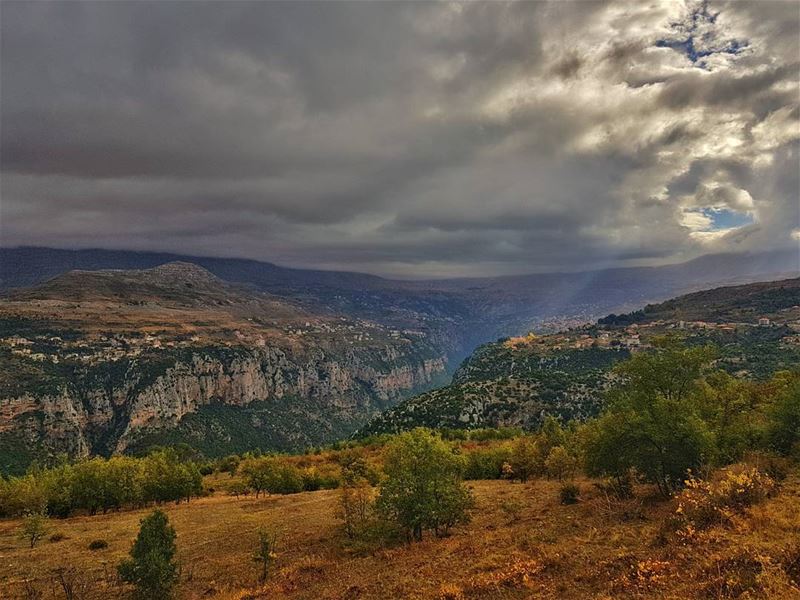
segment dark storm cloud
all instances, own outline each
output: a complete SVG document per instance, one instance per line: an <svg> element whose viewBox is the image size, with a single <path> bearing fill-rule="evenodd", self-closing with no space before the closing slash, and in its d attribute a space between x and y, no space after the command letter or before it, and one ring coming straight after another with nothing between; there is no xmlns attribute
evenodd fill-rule
<svg viewBox="0 0 800 600"><path fill-rule="evenodd" d="M362 269L386 274L463 275L675 260L710 251L797 244L798 75L798 15L791 3L676 3L671 0L646 6L624 1L603 3L209 2L3 2L2 11L0 118L2 244L120 247L253 257L300 265ZM733 231L715 231L698 211L711 206L746 212L756 224ZM693 14L709 14L694 31L685 29Z"/></svg>

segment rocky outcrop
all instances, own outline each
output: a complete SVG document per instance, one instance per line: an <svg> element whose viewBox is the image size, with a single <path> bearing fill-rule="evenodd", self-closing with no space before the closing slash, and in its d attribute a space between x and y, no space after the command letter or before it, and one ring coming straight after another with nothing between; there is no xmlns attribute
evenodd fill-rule
<svg viewBox="0 0 800 600"><path fill-rule="evenodd" d="M13 433L32 443L43 442L49 449L79 456L95 453L121 452L142 433L174 428L186 417L211 404L244 407L257 402L283 404L289 398L301 413L305 402L318 420L347 417L348 422L363 422L380 410L392 405L407 393L423 387L445 368L445 358L416 358L394 351L390 353L351 349L342 355L315 349L296 354L286 348L206 348L175 355L165 352L157 360L133 361L126 365L109 365L107 370L95 368L92 373L78 373L64 380L57 392L0 399L0 432ZM312 444L330 441L302 435L303 422L298 422L296 439ZM388 360L375 359L382 354L391 356Z"/></svg>

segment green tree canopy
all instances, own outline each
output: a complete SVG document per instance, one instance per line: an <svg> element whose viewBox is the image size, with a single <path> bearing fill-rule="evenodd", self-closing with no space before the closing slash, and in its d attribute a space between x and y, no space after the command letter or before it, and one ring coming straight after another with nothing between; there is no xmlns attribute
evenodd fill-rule
<svg viewBox="0 0 800 600"><path fill-rule="evenodd" d="M121 563L118 568L122 580L135 586L136 597L145 600L164 600L171 597L173 589L178 579L178 571L174 559L176 548L175 540L176 536L174 528L170 525L166 513L156 510L142 520L139 533L130 552L131 558Z"/></svg>
<svg viewBox="0 0 800 600"><path fill-rule="evenodd" d="M673 339L660 340L654 352L640 353L616 367L615 372L622 382L610 395L608 408L598 420L588 426L585 452L587 472L593 475L608 475L620 477L633 468L648 480L657 484L663 493L669 493L685 479L688 470L698 468L714 453L714 436L711 429L701 416L698 394L701 377L708 369L714 356L713 350L708 347L685 348Z"/></svg>
<svg viewBox="0 0 800 600"><path fill-rule="evenodd" d="M424 530L431 530L438 535L445 535L451 526L469 519L469 510L473 502L471 494L462 481L464 465L463 457L454 453L453 448L438 436L426 429L419 428L399 435L386 449L384 467L386 478L381 486L377 509L388 519L396 523L413 539L420 540Z"/></svg>

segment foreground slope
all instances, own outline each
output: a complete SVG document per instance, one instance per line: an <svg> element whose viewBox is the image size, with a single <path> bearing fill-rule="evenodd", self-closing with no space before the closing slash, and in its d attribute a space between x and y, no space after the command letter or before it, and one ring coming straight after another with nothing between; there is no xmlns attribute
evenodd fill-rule
<svg viewBox="0 0 800 600"><path fill-rule="evenodd" d="M736 527L717 527L688 545L658 542L660 529L672 506L649 495L648 489L638 490L638 499L624 502L611 501L587 480L579 480L583 501L570 507L558 504L558 482L538 480L522 485L499 480L472 482L477 502L474 520L445 539L427 538L420 543L360 551L344 546L337 513L338 491L330 490L258 499L218 495L165 509L177 532L178 558L182 565L178 598L252 599L358 599L417 598L421 600L449 598L516 599L659 598L677 600L726 597L744 597L786 600L797 596L800 579L792 586L782 566L797 541L797 515L800 511L800 482L795 474L785 481L781 493L736 518ZM0 521L3 568L0 572L0 589L10 598L25 598L25 585L49 590L58 568L75 568L86 600L125 597L126 591L119 587L112 568L126 556L147 509L57 521L53 530L65 536L57 542L43 541L31 550L18 537L18 520ZM267 525L280 530L277 558L267 586L259 587L252 557L258 527ZM107 540L108 548L94 551L87 548L93 540Z"/></svg>
<svg viewBox="0 0 800 600"><path fill-rule="evenodd" d="M362 434L392 432L419 426L454 428L516 426L531 429L536 428L545 415L554 415L564 420L581 419L598 414L605 391L614 382L610 372L615 364L629 357L632 352L646 350L655 338L668 334L684 337L690 344L712 344L718 347L720 366L740 376L762 378L776 371L800 366L800 278L713 289L683 296L624 315L610 315L593 324L550 335L511 338L480 346L457 370L450 385L410 398L375 418L363 429Z"/></svg>

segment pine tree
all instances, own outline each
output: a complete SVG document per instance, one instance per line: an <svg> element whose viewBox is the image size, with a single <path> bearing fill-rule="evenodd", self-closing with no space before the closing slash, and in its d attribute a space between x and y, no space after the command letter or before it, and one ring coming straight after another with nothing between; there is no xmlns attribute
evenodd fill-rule
<svg viewBox="0 0 800 600"><path fill-rule="evenodd" d="M171 597L173 589L178 579L178 572L174 557L176 549L175 540L176 536L174 528L170 525L166 514L159 510L155 511L141 521L140 531L130 552L131 558L120 564L118 570L123 581L133 584L136 588L136 597L145 600L162 600Z"/></svg>

